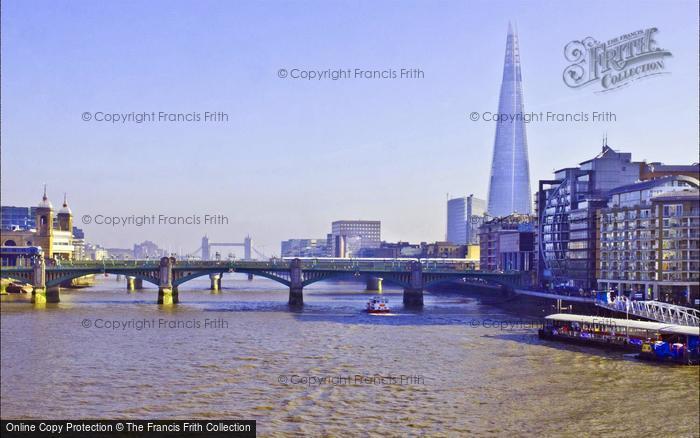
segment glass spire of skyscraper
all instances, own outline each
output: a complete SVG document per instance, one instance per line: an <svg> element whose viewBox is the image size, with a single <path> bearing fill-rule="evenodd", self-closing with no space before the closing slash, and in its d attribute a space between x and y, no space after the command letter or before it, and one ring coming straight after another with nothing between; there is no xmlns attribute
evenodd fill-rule
<svg viewBox="0 0 700 438"><path fill-rule="evenodd" d="M505 216L515 212L526 214L531 214L531 197L527 143L525 125L523 118L523 99L520 58L517 34L509 23L502 81L499 100L498 114L503 118L497 122L493 153L488 202L488 213L492 216Z"/></svg>

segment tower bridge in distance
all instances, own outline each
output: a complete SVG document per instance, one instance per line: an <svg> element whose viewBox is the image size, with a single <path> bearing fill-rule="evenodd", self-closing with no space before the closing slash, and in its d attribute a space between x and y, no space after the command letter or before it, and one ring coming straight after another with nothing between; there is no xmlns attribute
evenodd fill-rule
<svg viewBox="0 0 700 438"><path fill-rule="evenodd" d="M253 248L251 236L246 236L243 242L238 243L224 242L221 243L217 242L210 242L209 236L203 236L201 242L201 246L190 255L200 254L203 261L207 261L211 260L211 252L213 247L242 247L244 250L244 260L252 260L252 254L254 250L258 253L258 251Z"/></svg>
<svg viewBox="0 0 700 438"><path fill-rule="evenodd" d="M72 279L92 274L110 274L123 275L139 283L148 282L158 286L158 304L173 304L178 302L178 287L189 280L208 275L212 283L212 289L217 288L221 277L224 273L241 273L269 278L289 287L289 305L294 306L303 305L303 288L320 281L349 276L359 277L366 276L381 277L383 281L403 287L403 301L406 306L419 307L423 305L423 291L429 286L444 282L457 281L469 282L478 281L501 286L493 293L524 293L519 288L527 283L527 278L520 272L493 272L474 270L465 262L428 259L393 259L361 260L342 258L307 259L233 260L205 261L177 260L173 257L164 257L159 260L137 260L123 261L115 260L62 262L58 265L47 266L42 257L35 257L30 266L18 267L2 267L2 277L22 280L33 285L32 303L59 302L60 285Z"/></svg>

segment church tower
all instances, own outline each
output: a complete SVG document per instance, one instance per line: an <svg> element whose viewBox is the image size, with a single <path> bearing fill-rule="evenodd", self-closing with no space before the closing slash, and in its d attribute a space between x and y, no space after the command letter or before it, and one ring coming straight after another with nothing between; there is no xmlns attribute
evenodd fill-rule
<svg viewBox="0 0 700 438"><path fill-rule="evenodd" d="M36 209L36 233L34 242L34 245L41 247L44 252L45 257L51 257L53 238L53 208L51 203L48 199L45 185L42 199Z"/></svg>
<svg viewBox="0 0 700 438"><path fill-rule="evenodd" d="M62 206L57 215L58 221L58 229L62 231L67 231L72 233L73 225L72 210L68 207L66 194L64 194L64 201Z"/></svg>

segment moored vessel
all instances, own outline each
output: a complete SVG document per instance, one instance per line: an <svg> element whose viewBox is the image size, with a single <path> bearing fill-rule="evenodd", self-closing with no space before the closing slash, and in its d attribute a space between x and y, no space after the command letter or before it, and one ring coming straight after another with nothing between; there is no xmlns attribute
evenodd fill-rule
<svg viewBox="0 0 700 438"><path fill-rule="evenodd" d="M29 293L33 292L33 288L31 285L17 281L13 281L8 279L2 279L2 293L12 294Z"/></svg>
<svg viewBox="0 0 700 438"><path fill-rule="evenodd" d="M596 316L568 314L554 314L546 317L542 328L538 333L540 338L638 353L638 359L689 365L698 365L700 361L700 327L686 326L658 322L611 318Z"/></svg>

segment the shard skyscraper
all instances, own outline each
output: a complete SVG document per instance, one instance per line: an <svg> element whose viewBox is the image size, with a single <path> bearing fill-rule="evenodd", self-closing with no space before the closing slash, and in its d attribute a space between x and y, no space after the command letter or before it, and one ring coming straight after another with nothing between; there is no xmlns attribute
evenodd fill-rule
<svg viewBox="0 0 700 438"><path fill-rule="evenodd" d="M499 101L498 113L502 119L497 122L493 153L488 202L488 214L492 216L505 216L515 212L526 214L531 214L531 198L529 172L528 154L525 124L523 117L524 110L520 59L517 32L513 32L512 26L509 24L506 46L504 66Z"/></svg>

